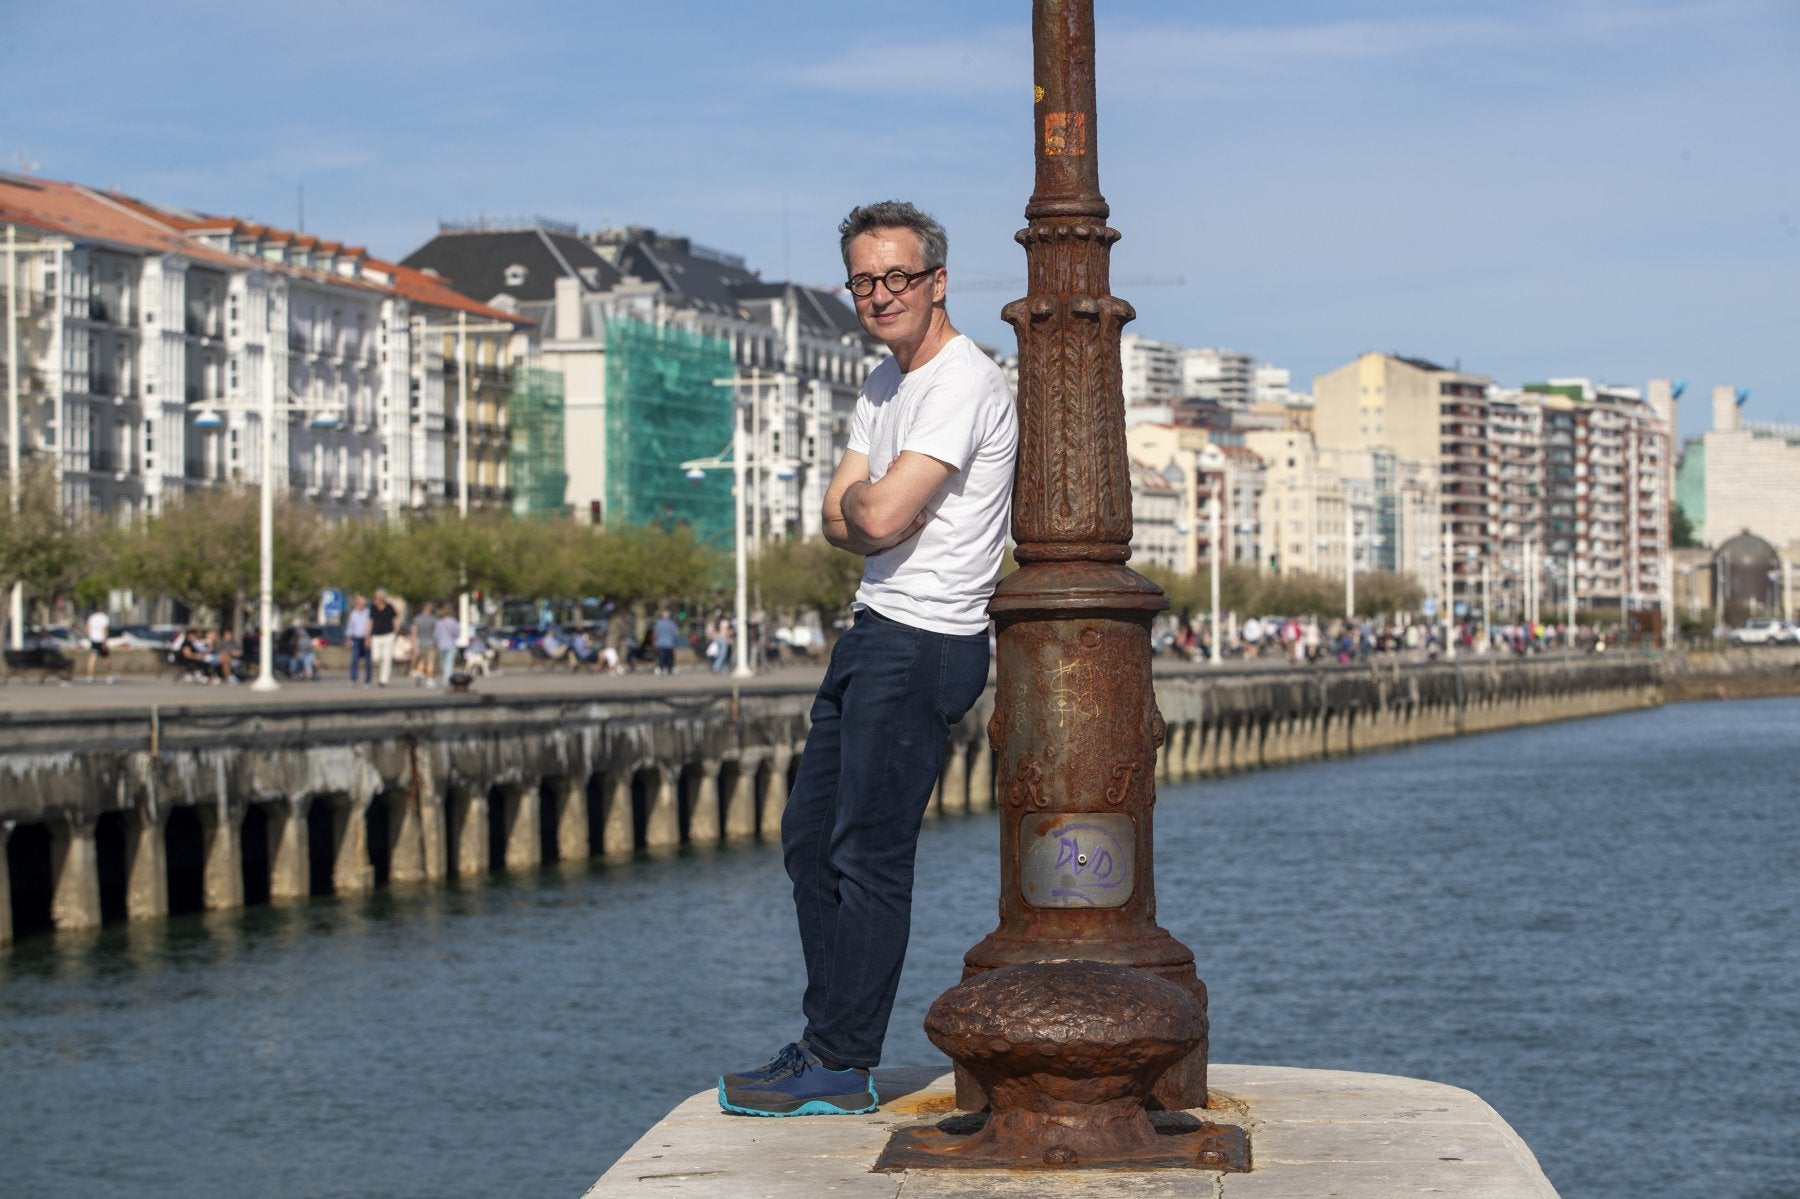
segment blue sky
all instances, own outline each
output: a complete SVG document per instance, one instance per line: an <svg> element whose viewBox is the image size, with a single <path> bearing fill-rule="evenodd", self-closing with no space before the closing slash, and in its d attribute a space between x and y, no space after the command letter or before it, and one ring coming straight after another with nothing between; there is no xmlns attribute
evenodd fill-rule
<svg viewBox="0 0 1800 1199"><path fill-rule="evenodd" d="M1114 290L1138 309L1134 332L1187 345L1228 345L1291 368L1297 386L1371 348L1455 362L1509 385L1562 374L1637 385L1659 374L1689 381L1684 431L1706 427L1705 395L1717 382L1752 388L1746 416L1800 424L1800 5L1788 0L1517 0L1513 3L1099 0L1099 149L1102 186L1123 236L1113 255ZM581 225L648 224L742 256L766 275L828 285L842 279L833 226L852 203L891 196L916 199L951 230L952 315L965 332L1010 347L998 307L1023 291L1023 253L1012 240L1032 185L1028 0L718 2L319 0L303 5L242 0L0 0L0 165L291 227L304 186L306 229L398 258L432 236L438 219L541 214Z"/></svg>

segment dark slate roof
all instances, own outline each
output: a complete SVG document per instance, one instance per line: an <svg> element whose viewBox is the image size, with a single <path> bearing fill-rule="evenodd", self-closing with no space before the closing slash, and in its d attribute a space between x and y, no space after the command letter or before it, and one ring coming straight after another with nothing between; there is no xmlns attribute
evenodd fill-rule
<svg viewBox="0 0 1800 1199"><path fill-rule="evenodd" d="M849 336L865 340L865 334L852 308L837 295L817 288L781 283L758 282L737 285L733 291L741 306L760 319L768 320L771 303L790 294L796 306L801 330L812 335L834 340Z"/></svg>
<svg viewBox="0 0 1800 1199"><path fill-rule="evenodd" d="M1394 353L1392 357L1401 362L1423 371L1437 373L1447 373L1449 369L1430 361L1420 358L1407 356Z"/></svg>
<svg viewBox="0 0 1800 1199"><path fill-rule="evenodd" d="M759 282L758 276L739 263L694 250L686 238L650 235L625 241L618 249L618 267L626 274L663 287L676 304L716 313L735 315L741 308L734 288Z"/></svg>
<svg viewBox="0 0 1800 1199"><path fill-rule="evenodd" d="M444 231L402 260L403 265L435 272L447 278L458 293L486 302L505 293L524 303L553 301L555 279L566 275L580 280L586 293L609 291L621 281L621 272L579 237L538 228L507 231ZM508 286L505 272L512 265L524 266L526 273L523 285Z"/></svg>

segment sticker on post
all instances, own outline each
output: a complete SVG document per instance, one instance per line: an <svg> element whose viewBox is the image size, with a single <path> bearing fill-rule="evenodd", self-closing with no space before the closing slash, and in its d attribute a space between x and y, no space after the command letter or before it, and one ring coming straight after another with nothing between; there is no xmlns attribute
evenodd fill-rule
<svg viewBox="0 0 1800 1199"><path fill-rule="evenodd" d="M1039 813L1024 814L1020 828L1020 884L1023 900L1037 908L1117 908L1125 905L1133 897L1135 832L1131 817L1122 813Z"/></svg>
<svg viewBox="0 0 1800 1199"><path fill-rule="evenodd" d="M1086 114L1082 112L1053 112L1044 114L1044 154L1049 157L1064 156L1085 156L1087 152Z"/></svg>

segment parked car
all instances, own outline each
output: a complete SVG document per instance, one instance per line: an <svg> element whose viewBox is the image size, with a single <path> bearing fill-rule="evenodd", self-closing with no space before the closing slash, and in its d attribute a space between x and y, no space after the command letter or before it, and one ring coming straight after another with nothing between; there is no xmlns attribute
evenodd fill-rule
<svg viewBox="0 0 1800 1199"><path fill-rule="evenodd" d="M1770 618L1752 618L1741 627L1731 631L1728 638L1732 644L1747 645L1794 644L1800 643L1800 633L1793 625L1781 620Z"/></svg>
<svg viewBox="0 0 1800 1199"><path fill-rule="evenodd" d="M30 630L25 640L26 644L58 649L65 653L87 650L86 638L78 638L68 626L40 626Z"/></svg>
<svg viewBox="0 0 1800 1199"><path fill-rule="evenodd" d="M309 624L304 627L315 648L324 648L329 646L342 647L346 641L344 629L342 625L329 625Z"/></svg>
<svg viewBox="0 0 1800 1199"><path fill-rule="evenodd" d="M127 624L119 627L108 636L107 643L110 650L142 650L159 651L166 650L172 642L176 631L173 626L155 626L144 624Z"/></svg>

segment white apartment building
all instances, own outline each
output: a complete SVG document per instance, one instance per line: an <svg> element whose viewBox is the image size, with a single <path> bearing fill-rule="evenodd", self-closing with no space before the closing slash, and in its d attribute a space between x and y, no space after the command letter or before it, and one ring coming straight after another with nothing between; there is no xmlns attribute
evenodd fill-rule
<svg viewBox="0 0 1800 1199"><path fill-rule="evenodd" d="M187 489L260 481L266 469L260 455L261 407L267 398L280 413L271 430L275 470L336 517L391 511L403 487L389 468L404 430L392 418L406 391L405 301L361 272L361 250L222 218L205 217L53 180L0 177L0 213L32 238L64 241L44 284L54 327L40 340L30 438L57 465L65 505L73 511L107 510L126 520Z"/></svg>
<svg viewBox="0 0 1800 1199"><path fill-rule="evenodd" d="M1120 355L1124 401L1127 408L1149 405L1167 406L1183 398L1182 381L1183 348L1177 345L1153 340L1135 333L1123 333L1120 339Z"/></svg>
<svg viewBox="0 0 1800 1199"><path fill-rule="evenodd" d="M1577 603L1584 607L1661 608L1673 584L1668 575L1671 434L1638 389L1599 385L1582 378L1561 378L1527 385L1526 390L1544 397L1546 474L1547 532L1538 542L1552 562L1559 560L1558 543L1572 545ZM1559 520L1569 501L1567 483L1550 472L1562 462L1563 441L1573 424L1573 531L1565 535Z"/></svg>
<svg viewBox="0 0 1800 1199"><path fill-rule="evenodd" d="M1254 355L1226 349L1208 347L1184 350L1181 355L1179 397L1213 401L1235 407L1247 407L1256 397L1256 368Z"/></svg>
<svg viewBox="0 0 1800 1199"><path fill-rule="evenodd" d="M1131 560L1138 566L1153 565L1184 574L1193 573L1192 508L1185 506L1184 493L1192 484L1181 468L1172 462L1160 468L1133 459L1130 464L1133 529L1131 543Z"/></svg>

